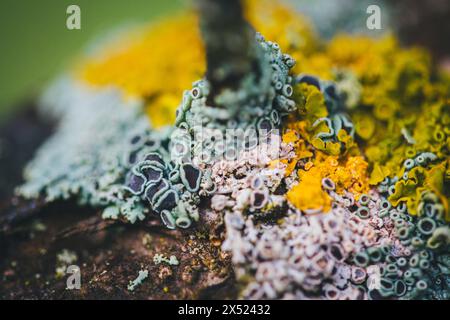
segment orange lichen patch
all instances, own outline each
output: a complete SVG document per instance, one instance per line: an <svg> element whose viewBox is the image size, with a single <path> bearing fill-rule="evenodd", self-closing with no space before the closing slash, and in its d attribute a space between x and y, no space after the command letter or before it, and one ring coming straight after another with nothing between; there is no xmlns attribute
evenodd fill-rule
<svg viewBox="0 0 450 320"><path fill-rule="evenodd" d="M289 130L283 134L282 139L284 143L292 145L293 149L295 153L295 157L291 159L285 159L279 160L286 165L285 176L291 175L295 168L299 160L301 160L313 157L313 151L309 150L304 139L301 139L297 133L293 130Z"/></svg>
<svg viewBox="0 0 450 320"><path fill-rule="evenodd" d="M305 171L300 180L298 184L291 188L287 194L288 201L299 210L319 210L323 212L328 212L331 208L331 198L322 188L322 179L321 172L317 169L313 167L310 171Z"/></svg>
<svg viewBox="0 0 450 320"><path fill-rule="evenodd" d="M322 179L329 178L335 183L337 193L342 194L345 190L353 193L355 199L359 199L360 195L369 192L369 181L367 169L368 165L366 161L360 156L350 156L341 161L337 156L329 156L321 152L316 151L316 156L312 164L308 162L309 166L298 170L299 184L293 187L287 194L287 199L296 207L301 210L320 209L326 212L329 207L331 200L327 193L322 187Z"/></svg>
<svg viewBox="0 0 450 320"><path fill-rule="evenodd" d="M146 100L146 110L155 127L174 123L175 111L181 99L183 91L191 87L192 82L201 78L205 71L205 61L204 50L199 31L197 18L194 12L179 14L175 17L147 27L142 30L124 45L122 38L103 49L95 58L90 57L81 64L77 76L90 84L98 87L107 86L114 86L122 90L127 96ZM285 5L271 1L248 0L245 6L246 14L251 24L270 41L277 42L283 51L294 56L314 51L315 46L315 37L308 23L293 9Z"/></svg>
<svg viewBox="0 0 450 320"><path fill-rule="evenodd" d="M360 156L350 156L343 160L339 160L338 156L327 156L322 153L317 153L314 167L319 169L323 178L330 178L335 184L337 193L341 194L346 190L354 194L356 200L360 195L369 191L369 182L367 169L368 165L366 161Z"/></svg>

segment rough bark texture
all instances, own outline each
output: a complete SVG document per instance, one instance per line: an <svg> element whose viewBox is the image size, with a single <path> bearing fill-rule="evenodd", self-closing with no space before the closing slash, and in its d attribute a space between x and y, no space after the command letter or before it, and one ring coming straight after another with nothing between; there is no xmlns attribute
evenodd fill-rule
<svg viewBox="0 0 450 320"><path fill-rule="evenodd" d="M240 0L197 0L200 19L200 27L206 48L207 72L206 76L211 86L211 91L210 100L214 102L214 97L225 89L237 89L241 80L253 70L257 65L255 51L252 45L254 41L254 32L248 23L244 19Z"/></svg>

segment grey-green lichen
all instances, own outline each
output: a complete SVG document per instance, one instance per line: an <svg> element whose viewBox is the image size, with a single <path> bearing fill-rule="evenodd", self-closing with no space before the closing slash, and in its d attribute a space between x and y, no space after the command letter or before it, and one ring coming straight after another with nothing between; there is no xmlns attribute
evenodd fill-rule
<svg viewBox="0 0 450 320"><path fill-rule="evenodd" d="M179 262L176 256L172 255L168 258L162 254L155 254L153 260L156 265L163 263L163 262L168 264L171 265L175 266L179 264Z"/></svg>
<svg viewBox="0 0 450 320"><path fill-rule="evenodd" d="M61 278L65 276L67 267L71 265L76 262L78 258L77 254L73 251L66 249L64 249L56 255L56 267L55 274L56 278Z"/></svg>
<svg viewBox="0 0 450 320"><path fill-rule="evenodd" d="M75 198L80 204L98 207L108 207L105 216L114 215L114 207L131 222L144 219L147 209L142 205L137 197L127 195L124 189L124 178L130 167L129 159L133 153L133 148L130 142L134 136L149 136L150 125L140 110L140 103L132 101L125 102L119 93L113 89L94 91L75 83L68 79L61 79L48 90L41 101L41 111L47 115L57 118L59 123L55 133L38 151L33 160L29 163L24 172L25 184L17 188L17 194L27 198L44 197L47 202ZM158 147L147 146L146 150L153 150Z"/></svg>
<svg viewBox="0 0 450 320"><path fill-rule="evenodd" d="M148 270L140 270L137 278L131 281L130 282L127 288L128 288L129 291L134 291L136 287L140 285L148 276Z"/></svg>
<svg viewBox="0 0 450 320"><path fill-rule="evenodd" d="M289 70L294 64L294 59L281 53L277 44L265 41L261 35L256 36L260 63L258 76L249 73L238 92L224 92L216 98L223 105L228 105L227 109L217 108L207 105L209 91L207 79L194 82L193 89L185 92L181 104L177 110L176 125L157 132L151 129L147 119L141 112L140 103L135 101L125 102L116 90L92 91L67 79L60 80L46 92L42 100L43 110L58 118L59 125L55 134L40 148L34 159L25 170L25 184L16 190L18 194L27 198L44 197L47 202L63 199L76 198L81 204L104 208L103 217L114 219L123 216L132 223L138 220L143 220L148 212L157 212L168 228L186 228L199 219L198 206L202 195L207 196L215 192L215 184L211 177L211 163L228 153L238 154L242 149L254 147L260 138L255 132L269 131L280 126L282 117L295 109L295 103L291 100L293 79L289 75ZM226 136L226 130L231 128L243 135L247 145L241 143L239 136ZM216 140L206 139L212 135Z"/></svg>

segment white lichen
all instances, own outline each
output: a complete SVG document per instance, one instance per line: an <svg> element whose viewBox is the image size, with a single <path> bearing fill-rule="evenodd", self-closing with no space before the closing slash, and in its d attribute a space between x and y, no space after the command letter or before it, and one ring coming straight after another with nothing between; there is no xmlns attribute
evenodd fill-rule
<svg viewBox="0 0 450 320"><path fill-rule="evenodd" d="M127 288L130 291L134 291L136 287L140 285L148 276L148 270L140 270L137 278L129 282L129 284Z"/></svg>

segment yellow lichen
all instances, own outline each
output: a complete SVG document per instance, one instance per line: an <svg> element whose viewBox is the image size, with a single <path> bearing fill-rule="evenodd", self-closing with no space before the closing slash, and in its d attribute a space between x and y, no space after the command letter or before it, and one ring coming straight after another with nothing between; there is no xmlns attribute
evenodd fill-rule
<svg viewBox="0 0 450 320"><path fill-rule="evenodd" d="M89 58L82 66L79 71L79 75L89 84L97 86L115 86L121 89L126 96L144 99L147 105L146 110L155 127L175 122L175 110L179 103L183 90L190 87L193 81L202 77L205 69L204 55L197 24L197 18L193 13L181 15L150 26L145 29L128 44L114 43L106 48L94 58Z"/></svg>
<svg viewBox="0 0 450 320"><path fill-rule="evenodd" d="M320 171L313 168L306 172L309 174L303 174L300 182L288 191L287 196L288 201L297 208L301 210L319 210L323 212L328 212L331 208L331 198L327 193L323 191L321 183L322 179Z"/></svg>
<svg viewBox="0 0 450 320"><path fill-rule="evenodd" d="M444 188L446 172L448 169L450 161L447 160L439 164L432 166L429 170L419 166L414 168L408 172L408 180L400 180L395 185L395 192L387 199L396 207L401 201L406 202L408 208L408 212L413 215L416 215L422 193L428 190L433 192L437 196L444 207L445 211L445 219L450 221L448 206L448 191Z"/></svg>
<svg viewBox="0 0 450 320"><path fill-rule="evenodd" d="M298 161L301 160L313 157L313 151L309 150L306 144L305 140L301 139L297 133L293 130L288 130L282 137L282 141L287 144L292 144L295 154L295 158L289 160L283 159L280 161L286 165L285 176L289 176L294 170L296 166Z"/></svg>
<svg viewBox="0 0 450 320"><path fill-rule="evenodd" d="M314 160L305 164L302 169L297 170L299 183L287 192L287 198L294 206L301 210L322 210L325 212L330 209L331 199L322 187L322 180L329 177L335 184L337 193L342 195L345 190L353 193L355 199L359 199L360 195L369 192L369 180L367 171L368 163L360 156L349 156L340 160L338 156L330 156L318 151L316 151Z"/></svg>
<svg viewBox="0 0 450 320"><path fill-rule="evenodd" d="M331 132L325 121L314 124L319 118L330 117L322 93L314 86L303 84L294 85L294 99L298 106L298 113L290 116L284 123L283 142L293 144L296 156L290 160L278 160L286 166L285 175L290 176L298 170L299 183L288 192L288 198L297 208L329 208L329 196L322 190L320 182L324 177L333 176L340 192L347 190L359 194L368 190L368 184L376 186L387 177L402 177L404 160L413 158L422 152L433 152L437 157L438 161L423 169L418 168L410 171L411 181L397 181L395 193L389 198L394 205L404 201L412 213L416 212L421 192L432 189L445 205L448 218L446 186L449 180L448 164L445 170L438 164L448 162L450 146L450 77L433 69L430 57L425 51L417 48L402 49L393 35L389 35L376 39L363 36L338 35L328 43L321 43L304 18L288 6L268 0L246 0L245 5L246 17L267 39L278 43L283 51L294 57L297 62L292 73L309 73L326 80L338 81L339 72L350 74L357 85L346 86L348 91L354 93L348 112L355 129L355 138L343 129L335 133L334 139L320 139L317 134ZM142 99L153 125L157 127L173 123L176 109L181 99L183 90L190 87L192 82L202 77L205 70L204 50L198 29L196 14L189 12L145 28L124 44L122 38L108 46L98 54L85 60L78 70L79 78L95 87L114 86L122 90L126 97ZM353 167L355 176L346 176L341 168L329 173L320 165L320 161L329 164L328 158L336 160L346 171ZM443 177L442 183L431 183L432 177ZM416 181L420 176L425 176L421 181Z"/></svg>
<svg viewBox="0 0 450 320"><path fill-rule="evenodd" d="M175 118L175 111L179 104L184 90L190 87L192 83L202 77L205 71L205 58L203 45L199 34L197 16L192 12L188 12L149 26L140 31L124 44L122 37L105 48L95 56L83 61L77 71L79 78L95 87L114 86L122 90L126 97L145 99L147 113L152 122L153 126L158 127L173 123ZM269 40L277 42L283 51L291 54L295 57L305 52L312 52L315 47L315 37L308 23L294 10L286 5L266 0L262 1L248 0L245 6L247 16L252 25Z"/></svg>

